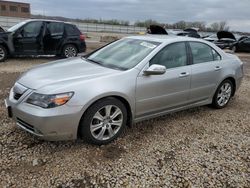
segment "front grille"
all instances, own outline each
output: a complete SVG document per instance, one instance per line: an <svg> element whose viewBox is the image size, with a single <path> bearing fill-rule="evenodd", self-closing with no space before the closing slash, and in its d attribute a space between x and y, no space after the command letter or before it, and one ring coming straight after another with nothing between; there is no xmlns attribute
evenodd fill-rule
<svg viewBox="0 0 250 188"><path fill-rule="evenodd" d="M33 132L35 132L34 126L31 125L27 123L19 118L17 118L17 121L20 125Z"/></svg>
<svg viewBox="0 0 250 188"><path fill-rule="evenodd" d="M22 95L23 94L15 93L14 94L14 98L15 100L19 100L19 99Z"/></svg>

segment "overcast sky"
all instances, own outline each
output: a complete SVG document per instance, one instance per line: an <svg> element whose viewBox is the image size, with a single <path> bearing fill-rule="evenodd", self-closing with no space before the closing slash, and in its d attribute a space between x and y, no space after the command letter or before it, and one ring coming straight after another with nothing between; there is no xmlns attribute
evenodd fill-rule
<svg viewBox="0 0 250 188"><path fill-rule="evenodd" d="M153 19L165 23L173 23L181 20L188 21L204 21L208 24L215 21L227 21L231 30L245 31L250 32L250 0L16 0L18 1L31 3L31 10L33 14L42 14L53 16L61 16L73 18L94 18L128 20L132 22L139 20Z"/></svg>

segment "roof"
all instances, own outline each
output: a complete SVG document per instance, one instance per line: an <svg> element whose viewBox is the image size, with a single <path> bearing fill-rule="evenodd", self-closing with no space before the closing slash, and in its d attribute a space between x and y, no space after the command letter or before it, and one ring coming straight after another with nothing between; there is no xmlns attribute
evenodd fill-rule
<svg viewBox="0 0 250 188"><path fill-rule="evenodd" d="M42 19L27 19L29 20L25 20L25 22L35 21L39 21L52 22L65 23L70 23L68 22L67 22L56 20Z"/></svg>
<svg viewBox="0 0 250 188"><path fill-rule="evenodd" d="M169 42L188 41L200 41L204 42L204 40L200 39L193 38L189 37L185 37L172 35L144 35L142 36L136 36L126 37L129 38L137 39L142 40L147 40L157 42L163 43L167 42L171 43Z"/></svg>
<svg viewBox="0 0 250 188"><path fill-rule="evenodd" d="M30 6L30 3L21 2L11 1L4 1L6 0L2 1L4 0L0 0L0 3L15 4L24 5Z"/></svg>

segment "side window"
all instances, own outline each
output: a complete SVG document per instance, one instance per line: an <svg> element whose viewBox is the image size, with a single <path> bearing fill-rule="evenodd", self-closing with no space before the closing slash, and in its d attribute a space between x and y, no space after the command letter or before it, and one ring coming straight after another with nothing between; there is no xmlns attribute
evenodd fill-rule
<svg viewBox="0 0 250 188"><path fill-rule="evenodd" d="M216 60L220 60L221 58L219 54L217 52L207 45L199 42L190 42L190 45L193 58L193 64L196 64L208 62Z"/></svg>
<svg viewBox="0 0 250 188"><path fill-rule="evenodd" d="M243 41L245 42L243 43L250 44L250 39L247 39Z"/></svg>
<svg viewBox="0 0 250 188"><path fill-rule="evenodd" d="M65 24L66 33L69 35L79 35L80 33L80 31L75 27L77 26L67 24L66 26Z"/></svg>
<svg viewBox="0 0 250 188"><path fill-rule="evenodd" d="M170 44L163 49L151 59L150 64L157 64L166 66L166 68L172 68L179 67L187 65L187 57L186 46L184 42L180 42L178 43Z"/></svg>
<svg viewBox="0 0 250 188"><path fill-rule="evenodd" d="M22 37L37 37L40 33L43 23L44 22L31 22L29 23L23 27L23 30L21 34L24 36Z"/></svg>
<svg viewBox="0 0 250 188"><path fill-rule="evenodd" d="M221 60L221 57L218 52L213 49L212 48L213 57L214 61L217 61Z"/></svg>
<svg viewBox="0 0 250 188"><path fill-rule="evenodd" d="M51 23L47 23L47 31L49 34L53 36L54 35L63 35L64 29L64 25L63 23L49 22Z"/></svg>

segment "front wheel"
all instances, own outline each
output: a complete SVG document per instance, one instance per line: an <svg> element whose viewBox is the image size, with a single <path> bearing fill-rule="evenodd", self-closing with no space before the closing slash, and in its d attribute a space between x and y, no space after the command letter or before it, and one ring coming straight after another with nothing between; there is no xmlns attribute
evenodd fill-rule
<svg viewBox="0 0 250 188"><path fill-rule="evenodd" d="M77 52L78 52L76 47L74 45L68 44L69 45L65 45L62 52L62 56L66 58L75 57L77 56Z"/></svg>
<svg viewBox="0 0 250 188"><path fill-rule="evenodd" d="M3 62L7 57L7 51L5 47L1 45L0 46L0 62Z"/></svg>
<svg viewBox="0 0 250 188"><path fill-rule="evenodd" d="M219 86L213 98L213 104L212 102L213 107L218 108L216 109L221 109L225 107L226 107L230 100L233 94L233 90L234 88L232 82L230 80L226 80L222 82Z"/></svg>
<svg viewBox="0 0 250 188"><path fill-rule="evenodd" d="M95 103L87 110L83 116L80 124L79 131L80 137L89 143L100 145L107 144L114 140L123 132L126 125L127 119L127 112L126 108L122 102L116 98L110 97L111 98L106 98L99 101Z"/></svg>

